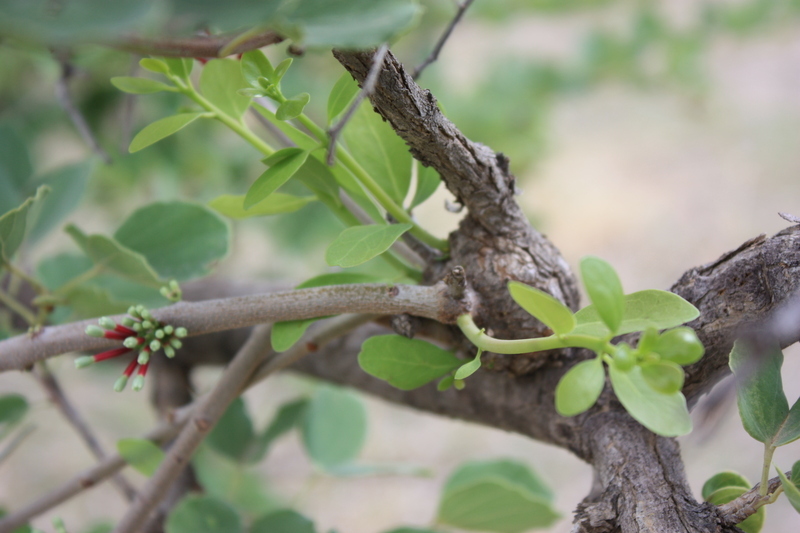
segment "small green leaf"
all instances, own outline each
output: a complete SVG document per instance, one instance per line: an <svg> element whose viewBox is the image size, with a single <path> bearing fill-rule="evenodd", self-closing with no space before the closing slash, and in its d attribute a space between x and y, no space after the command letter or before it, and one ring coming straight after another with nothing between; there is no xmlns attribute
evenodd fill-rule
<svg viewBox="0 0 800 533"><path fill-rule="evenodd" d="M16 207L22 203L29 190L29 182L33 171L29 152L26 140L19 135L19 129L4 121L0 121L0 144L3 148L0 152L0 215Z"/></svg>
<svg viewBox="0 0 800 533"><path fill-rule="evenodd" d="M97 265L108 271L145 285L160 286L162 282L155 270L150 265L144 256L129 248L112 238L101 235L86 235L74 225L68 225L65 230L73 239L88 257Z"/></svg>
<svg viewBox="0 0 800 533"><path fill-rule="evenodd" d="M135 469L144 475L148 477L152 476L156 471L161 463L165 455L163 451L155 444L151 440L130 438L132 439L122 439L117 442L117 449L122 458Z"/></svg>
<svg viewBox="0 0 800 533"><path fill-rule="evenodd" d="M234 219L244 219L259 216L269 216L294 212L317 200L313 196L301 197L275 192L248 210L245 210L243 205L245 196L226 195L218 196L207 205L219 213Z"/></svg>
<svg viewBox="0 0 800 533"><path fill-rule="evenodd" d="M437 391L441 392L445 391L454 386L454 378L451 374L441 379L437 385Z"/></svg>
<svg viewBox="0 0 800 533"><path fill-rule="evenodd" d="M337 81L333 87L328 98L327 105L327 110L328 124L331 124L348 106L360 89L357 84L349 72L344 72Z"/></svg>
<svg viewBox="0 0 800 533"><path fill-rule="evenodd" d="M169 68L166 63L158 59L150 58L144 58L139 61L139 65L146 70L156 73L162 74L166 74L169 72Z"/></svg>
<svg viewBox="0 0 800 533"><path fill-rule="evenodd" d="M242 116L249 106L251 97L237 93L239 89L247 83L243 76L239 63L232 59L214 59L207 62L202 71L199 85L203 96L228 116L238 119Z"/></svg>
<svg viewBox="0 0 800 533"><path fill-rule="evenodd" d="M302 426L303 442L307 453L316 464L326 469L335 467L352 461L359 453L365 440L367 419L365 409L359 398L351 391L326 386L320 388L311 400L307 408Z"/></svg>
<svg viewBox="0 0 800 533"><path fill-rule="evenodd" d="M228 407L207 438L209 445L218 452L236 461L242 460L255 439L255 434L251 420L245 404L241 397L237 397Z"/></svg>
<svg viewBox="0 0 800 533"><path fill-rule="evenodd" d="M260 462L267 453L272 443L278 438L288 432L295 427L302 421L309 403L308 399L303 398L282 404L269 425L262 434L258 435L249 448L246 456L246 460L253 463Z"/></svg>
<svg viewBox="0 0 800 533"><path fill-rule="evenodd" d="M649 385L657 391L666 394L670 394L681 390L684 382L684 373L682 368L676 363L669 361L658 361L654 362L641 364L642 376Z"/></svg>
<svg viewBox="0 0 800 533"><path fill-rule="evenodd" d="M241 61L241 71L244 78L251 87L260 88L261 86L258 81L258 77L263 77L269 80L274 80L274 70L269 60L261 50L256 49L243 53Z"/></svg>
<svg viewBox="0 0 800 533"><path fill-rule="evenodd" d="M463 380L475 373L481 366L481 361L480 359L483 351L479 348L477 353L474 359L458 368L453 376L454 380Z"/></svg>
<svg viewBox="0 0 800 533"><path fill-rule="evenodd" d="M174 201L152 203L136 210L127 218L114 235L119 242L146 257L148 263L164 278L181 281L205 275L221 260L227 255L229 248L229 227L223 219L207 207L189 202Z"/></svg>
<svg viewBox="0 0 800 533"><path fill-rule="evenodd" d="M243 205L244 209L248 210L265 199L291 178L307 160L309 152L298 148L286 148L275 153L266 160L270 166L265 172L260 175L247 192Z"/></svg>
<svg viewBox="0 0 800 533"><path fill-rule="evenodd" d="M608 370L614 392L619 400L631 416L652 432L664 436L678 436L691 432L692 424L683 394L679 392L664 394L653 389L643 377L641 367L637 365L628 372L624 372L611 365Z"/></svg>
<svg viewBox="0 0 800 533"><path fill-rule="evenodd" d="M794 484L800 486L800 461L798 461L794 463L790 474Z"/></svg>
<svg viewBox="0 0 800 533"><path fill-rule="evenodd" d="M134 153L163 139L177 132L200 117L205 113L196 112L175 115L164 118L152 123L141 130L133 139L129 147L129 152Z"/></svg>
<svg viewBox="0 0 800 533"><path fill-rule="evenodd" d="M748 490L751 488L752 484L743 476L735 472L727 471L716 474L707 480L703 486L702 491L702 496L704 500L707 500L710 495L719 489L726 487L739 487Z"/></svg>
<svg viewBox="0 0 800 533"><path fill-rule="evenodd" d="M411 180L412 157L405 143L372 107L368 102L363 102L352 116L343 131L342 135L351 154L365 170L398 205L403 203L410 188Z"/></svg>
<svg viewBox="0 0 800 533"><path fill-rule="evenodd" d="M359 364L364 371L373 376L386 381L393 386L403 390L411 390L422 386L451 372L463 364L463 360L457 358L451 353L425 341L403 337L398 335L384 335L369 338L362 345L358 358Z"/></svg>
<svg viewBox="0 0 800 533"><path fill-rule="evenodd" d="M676 294L665 291L651 289L635 292L625 296L625 309L622 321L616 335L645 330L652 327L659 330L675 327L699 317L699 311L691 304ZM600 317L595 306L590 304L574 314L578 325L571 333L575 335L585 335L597 337L602 337L612 334Z"/></svg>
<svg viewBox="0 0 800 533"><path fill-rule="evenodd" d="M351 227L342 231L326 250L325 259L328 266L352 267L362 264L386 251L407 231L411 229L412 224L394 224L388 225L377 224L373 225Z"/></svg>
<svg viewBox="0 0 800 533"><path fill-rule="evenodd" d="M16 424L21 420L29 409L29 405L27 401L23 396L16 394L7 394L0 397L0 423L9 426Z"/></svg>
<svg viewBox="0 0 800 533"><path fill-rule="evenodd" d="M722 505L734 500L749 490L748 488L728 486L721 488L709 495L707 501L714 505ZM738 523L737 527L746 533L759 533L763 527L766 509L765 507L761 507L752 515L742 522Z"/></svg>
<svg viewBox="0 0 800 533"><path fill-rule="evenodd" d="M800 490L793 482L789 480L781 470L776 468L786 495L790 503L795 510L800 514ZM794 475L796 468L800 462L798 460L792 470L792 476L794 479Z"/></svg>
<svg viewBox="0 0 800 533"><path fill-rule="evenodd" d="M167 66L172 74L184 80L187 80L192 70L194 62L192 58L160 58Z"/></svg>
<svg viewBox="0 0 800 533"><path fill-rule="evenodd" d="M597 357L579 363L571 368L561 379L556 387L555 396L556 411L563 416L573 416L585 411L594 405L603 389L605 382L605 375L602 363Z"/></svg>
<svg viewBox="0 0 800 533"><path fill-rule="evenodd" d="M273 512L262 517L255 521L251 526L250 533L316 533L314 524L310 519L292 510L284 509Z"/></svg>
<svg viewBox="0 0 800 533"><path fill-rule="evenodd" d="M688 365L698 361L704 353L704 348L693 329L686 327L680 327L665 332L657 338L652 350L657 353L664 359L671 361L680 365Z"/></svg>
<svg viewBox="0 0 800 533"><path fill-rule="evenodd" d="M274 79L273 83L278 84L282 79L286 73L293 62L293 58L286 58L279 63L275 68Z"/></svg>
<svg viewBox="0 0 800 533"><path fill-rule="evenodd" d="M295 180L300 182L316 195L319 199L327 204L336 207L341 206L341 201L339 197L339 186L335 177L329 169L328 166L315 157L309 157L306 162L297 172L294 177Z"/></svg>
<svg viewBox="0 0 800 533"><path fill-rule="evenodd" d="M30 228L29 237L30 242L35 242L42 238L79 205L83 197L90 174L94 165L90 160L58 168L42 176L39 182L50 188L50 192L43 200L38 216Z"/></svg>
<svg viewBox="0 0 800 533"><path fill-rule="evenodd" d="M551 526L560 516L552 507L552 493L525 465L510 461L489 461L464 465L449 479L444 488L437 515L437 521L463 529L509 533L518 533L533 528L542 528Z"/></svg>
<svg viewBox="0 0 800 533"><path fill-rule="evenodd" d="M614 334L618 330L622 321L626 304L621 283L615 271L611 265L599 258L590 256L582 259L580 263L581 274L585 288L598 314L610 331Z"/></svg>
<svg viewBox="0 0 800 533"><path fill-rule="evenodd" d="M736 379L737 403L744 428L755 440L772 445L788 418L790 409L783 388L780 370L783 363L783 354L778 346L774 345L757 356L751 353L743 343L737 341L731 351L729 365Z"/></svg>
<svg viewBox="0 0 800 533"><path fill-rule="evenodd" d="M524 309L551 329L555 334L560 335L569 333L575 328L576 322L572 311L551 295L522 283L511 280L508 284L508 289L513 299Z"/></svg>
<svg viewBox="0 0 800 533"><path fill-rule="evenodd" d="M216 498L210 496L188 495L170 512L165 524L165 533L243 533L243 528L240 517L230 505Z"/></svg>
<svg viewBox="0 0 800 533"><path fill-rule="evenodd" d="M442 182L440 175L433 167L425 167L415 159L414 163L417 167L417 183L415 193L410 205L408 209L412 209L419 205L429 198L437 189Z"/></svg>
<svg viewBox="0 0 800 533"><path fill-rule="evenodd" d="M302 93L281 103L275 114L277 119L283 121L294 119L302 114L305 107L310 102L310 95L307 93Z"/></svg>
<svg viewBox="0 0 800 533"><path fill-rule="evenodd" d="M207 446L201 446L193 458L192 465L200 484L208 495L219 499L233 506L250 517L260 515L279 505L272 499L265 488L265 483L256 470L245 464L235 461L217 453Z"/></svg>
<svg viewBox="0 0 800 533"><path fill-rule="evenodd" d="M148 94L166 91L174 92L177 90L174 87L158 81L146 78L130 77L123 77L112 77L110 81L116 87L123 92L131 94Z"/></svg>
<svg viewBox="0 0 800 533"><path fill-rule="evenodd" d="M29 222L33 222L39 209L50 190L48 186L42 186L37 189L35 196L27 199L18 207L7 212L0 217L0 260L4 259L10 260L16 252L26 236L29 226Z"/></svg>

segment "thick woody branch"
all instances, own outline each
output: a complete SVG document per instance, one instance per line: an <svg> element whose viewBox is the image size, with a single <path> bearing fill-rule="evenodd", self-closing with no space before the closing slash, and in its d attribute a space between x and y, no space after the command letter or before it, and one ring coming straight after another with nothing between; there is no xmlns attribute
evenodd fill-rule
<svg viewBox="0 0 800 533"><path fill-rule="evenodd" d="M224 50L230 55L239 54L283 41L283 37L272 31L266 31L241 40L228 50L226 48L238 35L221 35L198 36L186 38L169 38L151 39L134 36L101 44L136 54L169 57L206 58L214 58L219 57L219 53Z"/></svg>
<svg viewBox="0 0 800 533"><path fill-rule="evenodd" d="M330 286L266 294L193 302L184 302L153 311L154 317L161 322L187 328L191 335L196 335L272 322L329 316L350 313L383 314L398 314L405 313L433 319L443 323L454 323L458 315L468 311L471 304L468 298L458 301L451 299L446 284L440 283L433 286L418 286L375 284ZM118 342L86 336L84 330L94 320L87 320L66 325L47 327L33 335L21 335L0 342L0 371L22 370L36 362L66 352L106 348Z"/></svg>
<svg viewBox="0 0 800 533"><path fill-rule="evenodd" d="M719 506L717 510L721 523L726 526L731 526L740 523L752 515L763 505L765 500L769 500L781 485L780 477L776 477L769 480L766 496L759 494L761 483L757 484L751 489L734 500L730 502ZM791 472L784 472L787 477L791 477Z"/></svg>

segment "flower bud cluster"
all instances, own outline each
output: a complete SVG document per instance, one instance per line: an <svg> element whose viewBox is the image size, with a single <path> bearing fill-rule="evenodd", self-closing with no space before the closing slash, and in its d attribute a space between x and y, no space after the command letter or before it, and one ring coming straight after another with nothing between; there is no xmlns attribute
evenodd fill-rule
<svg viewBox="0 0 800 533"><path fill-rule="evenodd" d="M115 384L114 389L119 392L125 388L129 379L136 372L132 386L133 390L138 391L143 388L151 356L161 349L167 357L172 358L182 346L181 338L186 337L188 332L185 328L159 323L143 305L129 307L127 316L118 324L108 317L101 317L98 321L98 325L88 325L85 333L90 336L121 341L122 347L110 350L91 356L82 356L75 360L76 368L82 368L101 361L118 357L133 352L137 353Z"/></svg>

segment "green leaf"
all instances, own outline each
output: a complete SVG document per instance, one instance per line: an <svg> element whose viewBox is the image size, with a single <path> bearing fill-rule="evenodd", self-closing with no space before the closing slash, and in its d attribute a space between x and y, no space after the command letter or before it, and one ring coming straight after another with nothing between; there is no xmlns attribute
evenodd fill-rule
<svg viewBox="0 0 800 533"><path fill-rule="evenodd" d="M255 434L251 420L245 404L241 397L237 397L228 407L207 438L208 444L218 452L236 461L242 460L255 438Z"/></svg>
<svg viewBox="0 0 800 533"><path fill-rule="evenodd" d="M191 462L193 466L199 482L208 495L215 497L228 503L240 511L251 517L260 515L278 506L277 502L266 492L264 482L256 471L248 465L234 461L214 451L207 446L201 446Z"/></svg>
<svg viewBox="0 0 800 533"><path fill-rule="evenodd" d="M394 529L390 531L384 533L440 533L429 529L425 529L409 527L402 527L400 528Z"/></svg>
<svg viewBox="0 0 800 533"><path fill-rule="evenodd" d="M101 235L87 235L75 226L70 224L65 228L65 232L69 234L86 255L97 265L108 271L146 285L158 286L162 284L161 280L143 255L123 245L115 239Z"/></svg>
<svg viewBox="0 0 800 533"><path fill-rule="evenodd" d="M40 184L49 187L50 193L44 197L39 213L32 225L29 236L30 242L35 242L42 238L78 206L82 200L90 174L94 165L90 160L59 168L44 175L40 180Z"/></svg>
<svg viewBox="0 0 800 533"><path fill-rule="evenodd" d="M463 364L463 360L457 358L451 353L427 342L417 339L410 339L397 335L385 335L368 338L362 345L358 358L359 364L364 371L373 376L386 381L393 386L402 390L411 390L422 386L451 372Z"/></svg>
<svg viewBox="0 0 800 533"><path fill-rule="evenodd" d="M276 439L285 434L298 425L302 421L309 403L308 399L303 398L282 404L269 425L262 434L258 435L251 444L246 456L246 460L253 463L261 461L267 453L271 445Z"/></svg>
<svg viewBox="0 0 800 533"><path fill-rule="evenodd" d="M29 405L27 401L23 396L16 394L7 394L0 397L0 424L5 425L9 427L19 422L25 415L29 409Z"/></svg>
<svg viewBox="0 0 800 533"><path fill-rule="evenodd" d="M285 121L296 118L302 114L305 107L310 102L310 95L307 93L302 93L284 101L277 109L275 115L278 120Z"/></svg>
<svg viewBox="0 0 800 533"><path fill-rule="evenodd" d="M156 471L164 458L165 454L159 447L150 440L130 438L117 441L117 449L122 458L135 469L144 475L148 477L152 476Z"/></svg>
<svg viewBox="0 0 800 533"><path fill-rule="evenodd" d="M229 228L226 222L213 211L202 205L180 201L156 202L138 209L129 216L116 232L114 236L119 242L131 249L142 254L153 267L162 277L181 281L205 275L210 272L215 265L227 255L229 248Z"/></svg>
<svg viewBox="0 0 800 533"><path fill-rule="evenodd" d="M684 373L682 368L676 363L669 361L655 361L657 362L643 363L641 366L642 376L650 387L661 393L670 394L681 390L684 382Z"/></svg>
<svg viewBox="0 0 800 533"><path fill-rule="evenodd" d="M167 66L172 74L184 80L188 80L190 74L192 70L194 62L192 58L176 58L167 57L161 59Z"/></svg>
<svg viewBox="0 0 800 533"><path fill-rule="evenodd" d="M16 252L26 236L29 222L29 219L34 219L37 211L43 200L49 192L49 187L43 186L37 189L35 196L27 199L18 207L7 212L0 217L0 259L10 260Z"/></svg>
<svg viewBox="0 0 800 533"><path fill-rule="evenodd" d="M599 258L590 256L582 259L580 263L580 269L584 285L597 313L611 332L616 333L620 326L625 311L626 303L621 283L615 271L611 265Z"/></svg>
<svg viewBox="0 0 800 533"><path fill-rule="evenodd" d="M671 361L680 365L689 365L699 360L704 353L704 348L693 329L686 327L681 327L669 330L658 337L652 350L657 353L664 359Z"/></svg>
<svg viewBox="0 0 800 533"><path fill-rule="evenodd" d="M563 416L573 416L585 411L594 405L603 389L605 382L605 374L602 363L597 357L579 363L571 368L561 379L556 387L555 396L556 411Z"/></svg>
<svg viewBox="0 0 800 533"><path fill-rule="evenodd" d="M377 224L373 225L351 227L342 231L326 250L325 259L329 266L352 267L362 264L388 250L394 242L400 238L402 234L411 229L412 224L394 224L388 225Z"/></svg>
<svg viewBox="0 0 800 533"><path fill-rule="evenodd" d="M202 71L200 78L200 89L204 97L226 114L239 120L250 105L250 97L239 94L238 90L247 84L238 61L231 59L214 59L207 62Z"/></svg>
<svg viewBox="0 0 800 533"><path fill-rule="evenodd" d="M327 103L327 116L329 125L346 109L359 90L358 85L349 72L344 72L334 85L329 95Z"/></svg>
<svg viewBox="0 0 800 533"><path fill-rule="evenodd" d="M274 83L278 84L282 79L286 73L293 62L293 58L289 57L281 61L275 68L274 79Z"/></svg>
<svg viewBox="0 0 800 533"><path fill-rule="evenodd" d="M446 483L437 515L437 521L464 529L509 533L518 533L533 528L542 528L551 526L560 516L552 507L552 493L540 479L524 465L513 461L489 461L468 464L459 469Z"/></svg>
<svg viewBox="0 0 800 533"><path fill-rule="evenodd" d="M714 505L722 505L734 500L749 490L748 488L736 487L729 486L721 488L709 495L707 501ZM738 523L736 526L746 533L759 533L763 527L765 518L766 508L762 507L752 515L742 522Z"/></svg>
<svg viewBox="0 0 800 533"><path fill-rule="evenodd" d="M146 70L156 73L165 74L169 73L169 68L165 62L159 59L151 58L144 58L139 61L139 65Z"/></svg>
<svg viewBox="0 0 800 533"><path fill-rule="evenodd" d="M0 215L18 206L25 198L29 180L33 172L29 153L26 142L20 137L15 129L9 123L0 123L0 144L3 148L0 152Z"/></svg>
<svg viewBox="0 0 800 533"><path fill-rule="evenodd" d="M309 403L302 426L303 442L307 453L316 464L323 468L332 468L352 461L360 452L366 436L366 412L362 403L354 393L341 389L326 386L319 389Z"/></svg>
<svg viewBox="0 0 800 533"><path fill-rule="evenodd" d="M779 476L786 495L790 503L795 510L800 514L800 489L791 481L790 481L780 469L776 468ZM794 480L794 475L796 468L800 462L798 460L792 470L792 477Z"/></svg>
<svg viewBox="0 0 800 533"><path fill-rule="evenodd" d="M442 181L438 172L432 167L425 167L415 159L414 163L417 167L417 182L415 194L408 209L412 209L419 205L429 198L438 188Z"/></svg>
<svg viewBox="0 0 800 533"><path fill-rule="evenodd" d="M328 166L315 157L309 157L296 173L294 179L302 183L322 201L329 205L336 207L341 206L341 201L339 197L339 186L335 177L329 169Z"/></svg>
<svg viewBox="0 0 800 533"><path fill-rule="evenodd" d="M412 157L405 143L383 119L380 115L374 112L369 102L363 102L352 116L343 131L342 135L351 154L365 170L398 205L402 204L410 188Z"/></svg>
<svg viewBox="0 0 800 533"><path fill-rule="evenodd" d="M243 528L240 517L230 505L214 497L208 496L188 495L170 512L165 524L165 533L243 533Z"/></svg>
<svg viewBox="0 0 800 533"><path fill-rule="evenodd" d="M482 350L479 348L477 353L474 359L469 362L464 364L458 368L453 376L454 380L463 380L475 373L481 366L481 360Z"/></svg>
<svg viewBox="0 0 800 533"><path fill-rule="evenodd" d="M508 289L512 297L523 309L549 327L555 334L560 335L570 333L575 327L576 321L572 311L551 295L522 283L511 280L508 284Z"/></svg>
<svg viewBox="0 0 800 533"><path fill-rule="evenodd" d="M772 445L788 418L790 409L783 388L780 370L783 363L783 354L778 346L774 345L757 356L749 351L745 345L737 341L731 351L729 365L736 379L737 403L744 428L755 440Z"/></svg>
<svg viewBox="0 0 800 533"><path fill-rule="evenodd" d="M608 367L612 386L617 397L631 416L648 429L657 434L670 437L683 435L689 433L692 428L692 422L687 409L685 397L679 392L664 394L653 389L642 376L641 366L636 366L627 372L621 371L612 364Z"/></svg>
<svg viewBox="0 0 800 533"><path fill-rule="evenodd" d="M265 199L285 183L301 168L308 158L309 152L298 148L286 148L277 152L264 161L270 166L265 172L261 174L248 190L243 205L246 211Z"/></svg>
<svg viewBox="0 0 800 533"><path fill-rule="evenodd" d="M346 2L331 2L327 0L304 0L293 4L294 10L286 10L280 31L305 46L312 47L329 47L363 49L389 41L413 25L421 12L420 5L410 0L350 0Z"/></svg>
<svg viewBox="0 0 800 533"><path fill-rule="evenodd" d="M632 293L625 296L625 310L619 328L614 334L619 335L639 331L643 331L651 327L659 330L675 327L699 317L699 311L691 304L676 294L665 291L651 289ZM600 317L595 306L590 304L574 314L578 325L571 333L575 335L587 335L595 337L609 336L611 332Z"/></svg>
<svg viewBox="0 0 800 533"><path fill-rule="evenodd" d="M262 88L258 81L259 76L274 82L274 70L267 56L260 50L256 49L243 53L241 61L241 73L247 84L255 88Z"/></svg>
<svg viewBox="0 0 800 533"><path fill-rule="evenodd" d="M117 88L123 92L131 94L150 94L164 91L175 92L176 90L174 87L158 81L146 78L119 76L121 77L112 77L110 81Z"/></svg>
<svg viewBox="0 0 800 533"><path fill-rule="evenodd" d="M205 113L197 112L191 113L184 113L166 117L150 124L141 130L133 139L129 147L129 152L134 153L163 139L177 132L200 117Z"/></svg>
<svg viewBox="0 0 800 533"><path fill-rule="evenodd" d="M248 210L245 210L243 205L245 196L225 195L219 196L207 204L219 213L234 219L244 219L259 216L268 216L289 213L296 211L310 203L316 201L316 197L301 197L275 192Z"/></svg>
<svg viewBox="0 0 800 533"><path fill-rule="evenodd" d="M264 516L255 521L251 526L250 533L316 533L314 525L312 521L304 516L292 510L286 509L282 509Z"/></svg>
<svg viewBox="0 0 800 533"><path fill-rule="evenodd" d="M716 474L707 480L703 486L702 491L702 498L706 501L711 494L719 489L726 487L739 487L748 490L751 488L752 484L743 476L735 472L727 471Z"/></svg>

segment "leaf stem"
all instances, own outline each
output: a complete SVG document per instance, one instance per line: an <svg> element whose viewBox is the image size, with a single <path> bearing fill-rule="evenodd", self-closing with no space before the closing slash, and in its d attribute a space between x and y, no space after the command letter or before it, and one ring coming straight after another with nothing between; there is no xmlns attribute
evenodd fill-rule
<svg viewBox="0 0 800 533"><path fill-rule="evenodd" d="M37 325L37 318L32 312L14 298L7 293L0 287L0 302L6 305L10 309L19 315L27 322L29 326L33 326Z"/></svg>
<svg viewBox="0 0 800 533"><path fill-rule="evenodd" d="M568 347L580 347L590 349L596 352L606 351L608 343L603 339L582 335L564 335L558 336L554 335L547 337L529 339L507 340L497 339L485 334L482 329L478 328L469 314L465 314L458 317L457 324L466 337L474 344L481 349L501 354L518 354L556 349Z"/></svg>
<svg viewBox="0 0 800 533"><path fill-rule="evenodd" d="M45 294L49 292L47 288L40 282L12 263L12 262L4 259L1 263L12 275L23 280L33 287L37 294Z"/></svg>
<svg viewBox="0 0 800 533"><path fill-rule="evenodd" d="M92 267L80 274L79 274L72 278L63 285L54 291L57 295L64 296L77 286L89 280L102 273L104 269L104 264L98 263Z"/></svg>
<svg viewBox="0 0 800 533"><path fill-rule="evenodd" d="M765 443L764 455L763 460L761 481L759 489L759 495L764 496L768 494L769 473L771 466L773 456L776 448L768 443Z"/></svg>

